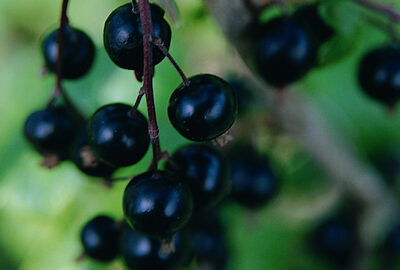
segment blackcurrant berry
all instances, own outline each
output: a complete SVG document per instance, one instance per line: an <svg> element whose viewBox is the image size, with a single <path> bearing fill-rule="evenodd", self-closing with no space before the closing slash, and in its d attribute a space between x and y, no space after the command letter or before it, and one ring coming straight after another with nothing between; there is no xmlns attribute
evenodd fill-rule
<svg viewBox="0 0 400 270"><path fill-rule="evenodd" d="M65 28L63 43L62 60L62 77L68 79L75 79L84 76L89 70L93 63L95 52L95 48L93 43L89 36L80 30L67 25ZM57 41L58 37L58 29L52 32L43 40L42 47L42 51L47 69L53 73L57 73L58 45Z"/></svg>
<svg viewBox="0 0 400 270"><path fill-rule="evenodd" d="M135 230L146 235L158 238L167 238L172 236L188 222L192 213L193 204L192 195L189 189L179 176L169 172L161 171L153 172L149 171L133 178L126 188L123 197L123 208L126 220Z"/></svg>
<svg viewBox="0 0 400 270"><path fill-rule="evenodd" d="M103 37L104 45L107 52L110 57L115 64L124 69L139 70L143 70L143 36L140 16L139 12L135 13L132 9L132 2L116 8L108 17L105 23ZM163 17L165 12L157 5L151 4L150 6L151 10L152 24L155 38L161 39L165 46L169 48L171 37L171 31L170 27ZM165 56L158 48L153 47L152 60L154 66L163 60Z"/></svg>
<svg viewBox="0 0 400 270"><path fill-rule="evenodd" d="M394 259L399 259L400 257L400 226L398 225L391 228L391 229L386 236L381 246L381 250L385 256Z"/></svg>
<svg viewBox="0 0 400 270"><path fill-rule="evenodd" d="M36 111L29 115L24 126L24 134L27 139L36 149L40 154L55 154L62 158L66 158L70 146L73 141L76 127L75 119L70 115L64 107L58 107L54 108L48 108Z"/></svg>
<svg viewBox="0 0 400 270"><path fill-rule="evenodd" d="M319 10L319 4L313 3L315 4L306 5L302 6L296 10L292 16L293 21L297 24L301 26L307 33L309 37L316 46L319 46L330 39L334 35L334 31L332 27L325 22L320 15Z"/></svg>
<svg viewBox="0 0 400 270"><path fill-rule="evenodd" d="M375 49L367 53L362 59L359 66L358 75L358 79L362 89L368 96L388 106L394 106L400 97L400 81L399 77L400 71L400 48L396 47L387 46Z"/></svg>
<svg viewBox="0 0 400 270"><path fill-rule="evenodd" d="M352 218L345 216L335 216L325 220L317 226L311 236L311 245L314 250L323 256L331 260L337 264L344 265L348 264L359 248L359 240L357 232L356 224Z"/></svg>
<svg viewBox="0 0 400 270"><path fill-rule="evenodd" d="M165 254L162 249L162 240L151 238L140 234L131 229L129 226L125 226L122 232L120 240L120 252L126 265L131 269L138 270L174 270L184 266L185 262L190 258L191 253L191 237L183 232L180 232L173 237L172 241L176 251Z"/></svg>
<svg viewBox="0 0 400 270"><path fill-rule="evenodd" d="M228 263L229 253L228 247L221 227L221 223L218 212L212 211L210 213L205 212L195 217L192 229L193 229L193 238L192 245L198 266L199 269L221 270L226 269Z"/></svg>
<svg viewBox="0 0 400 270"><path fill-rule="evenodd" d="M269 160L264 156L263 156L250 146L245 146L243 145L233 149L229 155L231 184L232 186L231 191L231 195L233 199L240 203L240 204L249 208L257 208L263 206L275 196L279 188L279 184L277 179L269 164Z"/></svg>
<svg viewBox="0 0 400 270"><path fill-rule="evenodd" d="M106 178L110 176L116 169L116 168L107 164L96 158L88 143L87 135L85 129L82 129L77 136L74 141L71 148L70 158L74 164L78 167L78 169L87 175L97 177L101 177Z"/></svg>
<svg viewBox="0 0 400 270"><path fill-rule="evenodd" d="M81 232L81 241L84 248L85 254L94 259L101 261L107 262L112 260L118 255L119 233L120 225L113 219L107 216L97 216L85 224Z"/></svg>
<svg viewBox="0 0 400 270"><path fill-rule="evenodd" d="M229 84L222 79L216 76L208 74L201 74L189 78L189 85L180 85L173 93L169 102L168 113L170 121L178 132L186 138L195 141L203 141L213 139L221 135L229 129L235 120L237 109L236 101L234 93Z"/></svg>
<svg viewBox="0 0 400 270"><path fill-rule="evenodd" d="M178 149L169 159L166 165L166 168L180 175L184 179L191 189L193 196L194 205L196 209L208 207L217 203L228 193L230 185L228 174L228 165L224 156L217 149L205 144L192 144Z"/></svg>
<svg viewBox="0 0 400 270"><path fill-rule="evenodd" d="M91 148L99 159L112 166L117 167L128 166L137 163L145 154L148 148L150 141L148 133L148 126L146 118L137 110L132 116L131 111L131 106L119 103L112 103L104 106L98 109L91 118L88 124L88 137Z"/></svg>
<svg viewBox="0 0 400 270"><path fill-rule="evenodd" d="M257 39L254 54L255 63L258 71L265 80L267 82L273 86L278 87L284 87L302 78L315 64L317 52L309 37L304 29L289 19L280 17L272 20L263 25L259 26L257 33Z"/></svg>

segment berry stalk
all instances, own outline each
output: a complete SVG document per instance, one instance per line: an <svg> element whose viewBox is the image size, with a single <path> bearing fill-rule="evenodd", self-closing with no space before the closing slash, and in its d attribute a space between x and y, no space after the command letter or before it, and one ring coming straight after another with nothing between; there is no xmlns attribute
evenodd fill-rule
<svg viewBox="0 0 400 270"><path fill-rule="evenodd" d="M157 122L154 102L153 87L152 76L153 78L152 53L152 25L151 16L150 5L148 0L139 0L139 8L142 27L143 35L144 59L143 74L143 89L145 93L147 105L149 125L149 134L152 145L153 153L153 157L151 165L151 170L157 170L158 162L161 158L162 155L159 138L159 130Z"/></svg>
<svg viewBox="0 0 400 270"><path fill-rule="evenodd" d="M57 64L56 81L56 85L54 89L49 102L48 103L48 107L52 105L56 98L60 95L64 95L64 92L62 86L62 71L63 58L61 57L63 49L64 44L65 29L68 23L67 10L69 2L69 0L63 0L61 10L60 22L58 31L57 42L58 46L57 57ZM66 100L68 100L67 97Z"/></svg>
<svg viewBox="0 0 400 270"><path fill-rule="evenodd" d="M152 41L154 45L158 47L162 52L169 60L173 66L179 74L182 79L185 86L188 86L190 83L183 71L172 56L169 52L168 50L160 39L153 39Z"/></svg>

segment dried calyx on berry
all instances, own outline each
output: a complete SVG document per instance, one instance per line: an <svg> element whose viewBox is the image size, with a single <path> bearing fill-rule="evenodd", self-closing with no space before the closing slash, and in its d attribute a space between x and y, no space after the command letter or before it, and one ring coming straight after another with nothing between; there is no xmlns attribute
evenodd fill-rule
<svg viewBox="0 0 400 270"><path fill-rule="evenodd" d="M66 79L76 79L85 75L90 69L93 63L95 52L95 48L94 44L88 35L82 31L67 25L64 32L62 56L62 77ZM58 51L58 28L45 37L42 43L42 53L44 57L46 66L48 70L54 73L57 73Z"/></svg>
<svg viewBox="0 0 400 270"><path fill-rule="evenodd" d="M232 125L236 117L237 111L237 107L235 95L229 84L222 79L214 75L208 74L201 74L188 78L189 84L182 84L174 91L170 98L168 109L168 115L172 124L179 133L186 138L195 141L205 141L214 139L226 132Z"/></svg>
<svg viewBox="0 0 400 270"><path fill-rule="evenodd" d="M142 71L143 69L143 32L141 24L141 20L139 12L133 12L132 3L128 3L115 9L108 17L105 23L104 28L103 39L105 48L109 56L114 63L121 68ZM161 40L166 48L169 48L171 40L171 30L169 25L164 18L164 11L157 5L151 4L151 19L154 32L154 38ZM152 62L154 66L163 60L165 56L158 48L154 46L152 54Z"/></svg>

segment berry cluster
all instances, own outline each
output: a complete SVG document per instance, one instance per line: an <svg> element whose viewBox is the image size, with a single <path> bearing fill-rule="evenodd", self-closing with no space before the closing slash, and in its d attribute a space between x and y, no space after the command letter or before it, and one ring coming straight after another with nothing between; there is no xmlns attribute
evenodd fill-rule
<svg viewBox="0 0 400 270"><path fill-rule="evenodd" d="M108 216L97 216L86 222L80 234L85 256L107 263L120 255L128 268L140 270L155 269L177 269L189 265L195 257L200 269L225 269L228 264L229 252L219 214L219 206L227 198L252 211L263 207L275 197L281 186L279 179L265 154L261 154L246 132L240 142L223 149L212 146L228 139L230 130L238 114L241 123L253 121L247 114L256 101L256 94L240 80L234 78L227 81L213 74L198 74L187 78L168 51L173 35L162 8L145 0L133 1L117 8L107 17L104 26L103 39L105 50L114 64L123 69L133 70L138 81L143 83L135 104L115 103L107 104L97 109L87 120L69 99L62 86L62 79L79 79L88 73L94 60L95 47L88 35L70 25L66 15L68 0L64 0L59 29L53 31L42 41L42 52L47 70L56 74L57 80L53 93L45 108L31 113L25 122L24 131L26 138L43 158L42 165L50 168L65 160L72 161L81 172L113 182L112 175L117 169L139 163L151 146L153 157L148 170L130 178L122 197L124 220L119 222ZM266 82L279 90L299 80L318 65L318 51L336 32L319 16L319 4L301 6L295 12L274 18L266 22L256 22L251 32L255 67ZM368 53L361 61L358 76L361 87L366 94L392 108L400 98L398 74L400 70L400 49L396 46L384 46ZM184 137L193 142L183 146L170 155L161 148L155 109L152 82L155 66L168 57L184 81L173 90L169 100L168 117L173 127ZM329 259L346 264L351 261L360 245L354 222L347 217L338 216L325 221L314 230L310 240L312 248ZM394 238L400 234L398 228L384 241L384 248L395 250L398 246ZM144 96L147 103L147 115L139 111L138 106ZM165 166L160 170L159 162L165 159ZM234 134L239 138L244 134Z"/></svg>

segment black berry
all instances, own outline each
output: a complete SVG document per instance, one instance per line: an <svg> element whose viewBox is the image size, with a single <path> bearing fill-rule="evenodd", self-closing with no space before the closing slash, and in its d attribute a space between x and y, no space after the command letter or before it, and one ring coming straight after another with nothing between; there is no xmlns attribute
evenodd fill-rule
<svg viewBox="0 0 400 270"><path fill-rule="evenodd" d="M229 129L235 120L237 109L236 100L233 91L227 82L216 76L208 74L201 74L189 78L190 84L187 86L183 84L178 87L173 93L170 99L168 110L169 119L177 131L184 137L194 141L203 141L213 139L221 135Z"/></svg>
<svg viewBox="0 0 400 270"><path fill-rule="evenodd" d="M185 262L190 258L191 253L191 237L183 232L178 233L173 237L172 242L176 251L165 254L162 249L162 240L151 238L140 234L131 229L129 226L125 226L121 234L120 247L120 252L126 265L131 269L138 270L174 270L184 266Z"/></svg>
<svg viewBox="0 0 400 270"><path fill-rule="evenodd" d="M254 54L255 63L258 71L267 82L273 86L278 87L284 87L302 78L314 65L316 61L316 50L305 30L290 19L280 17L272 20L263 25L259 26L257 33L257 39Z"/></svg>
<svg viewBox="0 0 400 270"><path fill-rule="evenodd" d="M85 224L81 232L81 241L84 248L85 254L94 259L105 262L113 260L117 256L118 252L118 247L119 231L120 225L116 221L111 218L107 216L97 216Z"/></svg>
<svg viewBox="0 0 400 270"><path fill-rule="evenodd" d="M75 79L84 76L89 70L93 63L95 52L95 48L93 43L89 36L80 30L67 25L65 28L63 43L62 62L62 77L68 79ZM58 29L52 32L43 40L42 47L42 51L47 69L53 73L57 73L58 45L57 41L58 35Z"/></svg>
<svg viewBox="0 0 400 270"><path fill-rule="evenodd" d="M199 269L220 270L226 269L229 257L229 252L218 212L214 210L209 212L204 212L200 215L196 216L193 222L193 235L192 246L196 259L197 264Z"/></svg>
<svg viewBox="0 0 400 270"><path fill-rule="evenodd" d="M359 66L358 75L358 80L363 91L370 97L388 106L394 106L400 97L400 81L399 77L400 71L400 48L396 47L387 46L385 47L377 48L367 53L362 59Z"/></svg>
<svg viewBox="0 0 400 270"><path fill-rule="evenodd" d="M217 203L228 193L230 185L228 174L228 165L224 156L217 150L209 145L201 144L192 144L179 149L171 156L166 165L166 168L182 176L192 191L194 203L196 209L208 207Z"/></svg>
<svg viewBox="0 0 400 270"><path fill-rule="evenodd" d="M88 137L91 148L99 159L112 166L117 167L127 166L137 163L145 154L148 148L150 141L148 133L148 126L146 118L138 111L131 115L131 106L119 103L112 103L104 106L98 109L91 118L88 124Z"/></svg>
<svg viewBox="0 0 400 270"><path fill-rule="evenodd" d="M139 70L143 70L143 36L140 16L139 12L135 13L132 10L132 2L116 8L108 17L105 23L103 37L104 45L107 52L110 57L115 64L124 69ZM165 12L157 5L151 4L150 6L151 10L152 22L155 38L161 39L166 47L169 48L171 37L171 31L170 27L163 17ZM165 56L158 48L153 47L152 61L154 66L163 60Z"/></svg>
<svg viewBox="0 0 400 270"><path fill-rule="evenodd" d="M230 160L230 175L232 183L231 194L232 198L241 204L249 208L257 208L263 206L275 196L279 187L278 181L269 164L269 160L264 156L261 155L250 146L238 146L228 155Z"/></svg>
<svg viewBox="0 0 400 270"><path fill-rule="evenodd" d="M351 260L358 250L359 246L359 237L358 237L356 224L352 218L345 216L335 216L325 220L317 226L311 236L311 244L313 249L318 253L337 264L346 265L351 262Z"/></svg>
<svg viewBox="0 0 400 270"><path fill-rule="evenodd" d="M87 175L91 176L98 177L108 178L116 169L116 168L105 163L100 160L95 156L88 143L87 135L85 129L82 129L75 139L73 144L71 148L70 158L72 161L79 169L81 171Z"/></svg>
<svg viewBox="0 0 400 270"><path fill-rule="evenodd" d="M28 116L24 126L24 133L29 142L34 146L39 153L44 154L55 154L62 158L66 157L70 146L73 141L76 125L75 119L70 115L64 107L57 107L55 108L48 108L34 112Z"/></svg>
<svg viewBox="0 0 400 270"><path fill-rule="evenodd" d="M133 178L126 188L123 197L123 208L126 220L135 230L146 235L158 238L167 238L173 235L185 225L190 218L192 212L193 204L192 195L189 188L183 182L179 176L168 172L162 171L153 172L149 171Z"/></svg>
<svg viewBox="0 0 400 270"><path fill-rule="evenodd" d="M319 4L313 3L315 4L304 5L297 9L292 16L293 21L297 24L301 26L307 33L309 37L316 46L319 46L330 39L334 34L333 28L324 21L319 12Z"/></svg>

